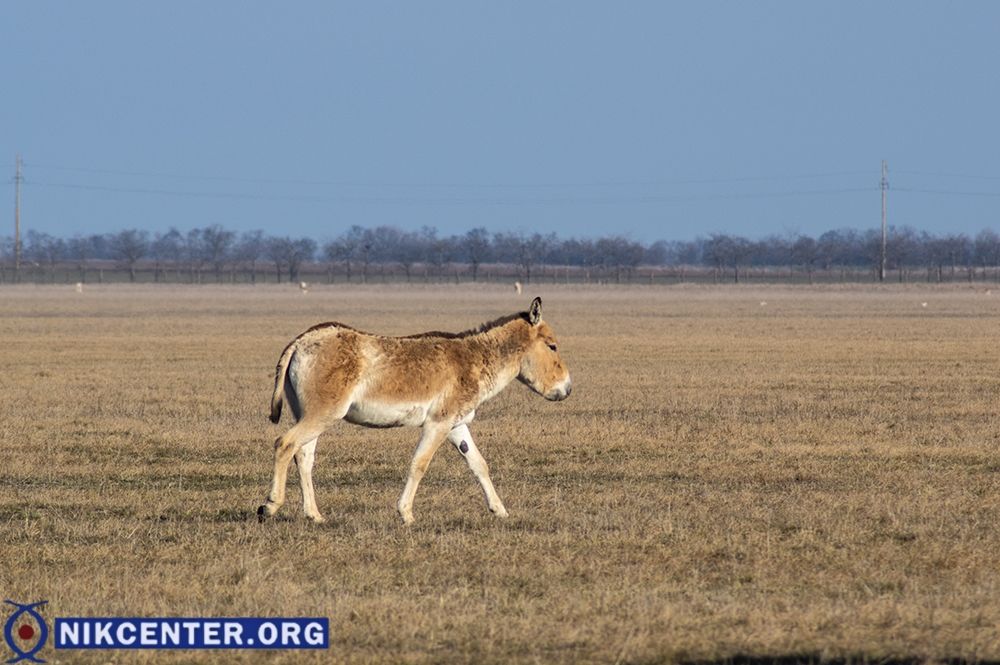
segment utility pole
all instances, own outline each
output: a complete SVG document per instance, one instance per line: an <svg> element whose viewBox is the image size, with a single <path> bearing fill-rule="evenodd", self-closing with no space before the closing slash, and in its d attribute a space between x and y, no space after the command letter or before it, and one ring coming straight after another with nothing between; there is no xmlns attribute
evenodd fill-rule
<svg viewBox="0 0 1000 665"><path fill-rule="evenodd" d="M15 284L20 282L21 253L20 230L20 201L21 197L20 193L21 183L23 179L21 172L22 162L19 153L16 157L15 192L15 231L14 242L15 264Z"/></svg>
<svg viewBox="0 0 1000 665"><path fill-rule="evenodd" d="M887 192L888 188L887 171L887 164L885 160L882 160L882 173L880 185L881 191L882 212L881 219L881 244L879 274L879 281L884 283L885 279L887 254Z"/></svg>

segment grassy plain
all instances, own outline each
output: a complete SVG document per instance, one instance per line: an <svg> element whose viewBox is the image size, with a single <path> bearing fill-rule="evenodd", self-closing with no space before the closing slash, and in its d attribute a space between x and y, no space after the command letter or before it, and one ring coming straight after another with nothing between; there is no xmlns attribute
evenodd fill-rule
<svg viewBox="0 0 1000 665"><path fill-rule="evenodd" d="M286 341L315 322L336 319L363 329L394 334L463 328L527 306L531 294L469 287L316 287L307 296L287 287L86 287L0 288L0 594L24 602L48 598L47 616L323 615L331 618L330 652L46 652L48 662L608 662L652 663L721 660L741 655L825 659L1000 659L1000 293L965 287L782 287L538 288L575 380L571 399L549 404L516 383L481 409L472 429L512 517L494 519L458 453L442 447L417 494L414 526L403 528L394 510L417 431L369 430L342 424L320 440L315 478L324 525L303 521L294 469L287 504L276 520L260 526L253 517L270 481L272 441L283 429L266 421L274 364Z"/></svg>

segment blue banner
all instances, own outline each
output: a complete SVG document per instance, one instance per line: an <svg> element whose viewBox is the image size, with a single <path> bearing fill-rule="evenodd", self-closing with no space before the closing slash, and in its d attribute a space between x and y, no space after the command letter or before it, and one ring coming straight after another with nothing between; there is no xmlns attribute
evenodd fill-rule
<svg viewBox="0 0 1000 665"><path fill-rule="evenodd" d="M54 648L59 649L327 649L329 645L329 618L270 618L138 617L78 618L56 617L54 623Z"/></svg>

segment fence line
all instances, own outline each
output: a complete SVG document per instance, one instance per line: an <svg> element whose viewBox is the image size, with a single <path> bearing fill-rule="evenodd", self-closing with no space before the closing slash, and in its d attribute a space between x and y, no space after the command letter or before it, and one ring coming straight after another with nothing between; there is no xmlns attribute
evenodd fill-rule
<svg viewBox="0 0 1000 665"><path fill-rule="evenodd" d="M449 283L511 283L518 281L527 284L637 284L654 285L743 283L748 284L825 284L878 282L875 269L855 266L808 270L799 267L751 266L738 269L680 265L624 267L604 266L535 266L529 278L516 264L480 264L475 278L471 265L457 263L435 266L420 264L407 269L398 264L370 264L366 272L360 265L305 263L291 276L287 266L259 265L255 270L246 265L228 265L219 270L209 266L140 262L130 268L105 259L82 263L65 262L21 265L20 283L47 284L101 283L223 284L265 284L306 282L310 284ZM1000 283L1000 266L929 266L887 270L886 283ZM15 275L13 263L0 263L0 284L13 284Z"/></svg>

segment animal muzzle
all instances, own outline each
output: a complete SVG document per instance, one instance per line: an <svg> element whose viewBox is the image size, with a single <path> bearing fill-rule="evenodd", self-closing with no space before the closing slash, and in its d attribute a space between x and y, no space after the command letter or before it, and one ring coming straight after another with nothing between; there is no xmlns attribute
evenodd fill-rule
<svg viewBox="0 0 1000 665"><path fill-rule="evenodd" d="M544 394L545 398L551 401L562 401L569 397L572 391L572 381L568 378L560 385L555 387Z"/></svg>

